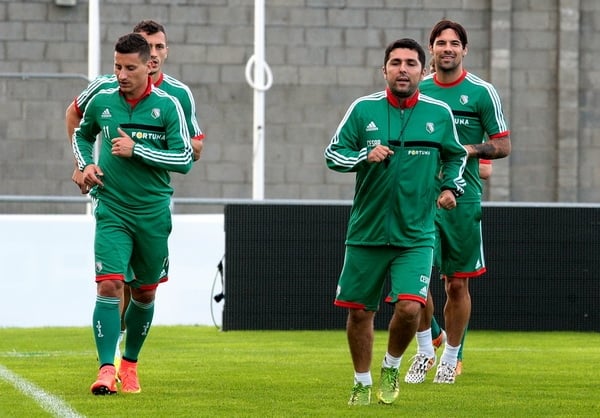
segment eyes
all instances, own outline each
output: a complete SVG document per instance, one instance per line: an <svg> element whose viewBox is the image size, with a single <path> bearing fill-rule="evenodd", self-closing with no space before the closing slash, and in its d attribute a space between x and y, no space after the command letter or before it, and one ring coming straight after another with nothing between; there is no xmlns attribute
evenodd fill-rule
<svg viewBox="0 0 600 418"><path fill-rule="evenodd" d="M461 42L458 40L451 41L447 42L443 40L438 40L437 42L436 40L435 46L442 47L446 47L447 45L453 48L461 48L462 46Z"/></svg>
<svg viewBox="0 0 600 418"><path fill-rule="evenodd" d="M389 67L390 66L399 66L403 64L411 68L418 67L420 66L420 62L416 60L406 60L404 61L396 59L393 59L388 62Z"/></svg>

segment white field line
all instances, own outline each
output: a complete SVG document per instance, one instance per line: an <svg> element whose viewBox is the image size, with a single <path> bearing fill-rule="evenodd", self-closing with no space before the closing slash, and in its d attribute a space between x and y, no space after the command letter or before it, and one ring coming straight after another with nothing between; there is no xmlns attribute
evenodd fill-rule
<svg viewBox="0 0 600 418"><path fill-rule="evenodd" d="M83 418L83 416L79 414L61 399L50 394L19 376L9 370L0 364L0 379L12 384L15 388L28 397L33 399L35 401L46 411L57 417L64 418Z"/></svg>

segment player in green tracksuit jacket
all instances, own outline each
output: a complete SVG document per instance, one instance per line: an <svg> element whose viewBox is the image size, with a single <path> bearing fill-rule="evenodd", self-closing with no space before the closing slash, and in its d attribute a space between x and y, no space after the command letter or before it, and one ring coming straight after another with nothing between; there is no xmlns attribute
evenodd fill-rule
<svg viewBox="0 0 600 418"><path fill-rule="evenodd" d="M383 361L381 382L377 394L379 401L388 404L398 397L398 370L402 355L415 334L419 313L426 302L431 270L435 234L434 219L437 207L451 209L456 206L456 197L464 193L462 175L468 153L460 144L449 107L442 102L419 93L418 86L425 73L425 54L421 46L411 38L394 41L386 50L383 71L388 89L357 99L348 109L324 153L328 167L336 171L356 173L355 193L348 226L344 264L338 282L335 305L348 308L347 333L355 374L355 382L349 405L364 405L370 402L372 378L370 372L373 342L374 316L379 307L386 278L390 277L391 289L385 301L394 305L394 313L389 325L388 349ZM441 165L445 174L439 186L437 180Z"/></svg>
<svg viewBox="0 0 600 418"><path fill-rule="evenodd" d="M76 129L73 142L76 159L81 170L88 165L94 163L93 151L96 134L102 133L102 140L98 164L103 170L103 187L95 187L89 194L113 206L122 206L130 208L147 210L154 206L168 206L173 190L170 184L170 171L186 173L192 168L190 137L183 111L177 99L154 87L150 82L142 99L134 107L121 95L119 87L113 87L98 91L88 105L80 126ZM112 138L119 137L118 127L126 132L135 142L132 159L117 158L111 154Z"/></svg>
<svg viewBox="0 0 600 418"><path fill-rule="evenodd" d="M114 66L119 86L102 90L96 93L87 106L80 125L75 131L72 145L75 158L94 201L94 214L96 221L94 248L97 294L93 318L93 326L100 371L90 390L95 395L111 394L117 392L116 377L118 373L122 392L136 393L141 390L137 374L137 360L153 319L155 294L159 283L167 280L169 265L168 240L172 227L170 200L173 190L170 184L170 171L186 173L192 168L192 145L183 110L176 98L153 86L150 74L150 46L141 34L133 33L120 37L116 44ZM119 305L126 280L131 289L131 301L125 314L127 333L124 353L117 372L115 366L115 352L121 329ZM93 147L98 133L102 138L98 164L93 160Z"/></svg>
<svg viewBox="0 0 600 418"><path fill-rule="evenodd" d="M339 172L356 172L355 195L348 228L346 244L371 246L390 245L401 247L420 245L433 247L435 230L433 222L436 210L435 201L441 190L446 189L453 190L458 196L463 194L464 181L461 176L467 153L458 141L449 109L444 103L418 93L402 104L388 89L356 100L345 115L325 153L328 167ZM386 145L395 152L381 164L373 164L367 161L367 155L376 145ZM444 165L445 176L439 188L436 178L441 160Z"/></svg>

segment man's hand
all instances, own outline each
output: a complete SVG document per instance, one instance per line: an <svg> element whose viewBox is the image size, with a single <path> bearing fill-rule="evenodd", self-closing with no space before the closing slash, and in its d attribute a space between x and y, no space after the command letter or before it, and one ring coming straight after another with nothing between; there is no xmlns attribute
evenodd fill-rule
<svg viewBox="0 0 600 418"><path fill-rule="evenodd" d="M135 143L128 134L124 132L121 128L117 128L120 136L112 139L111 142L112 144L111 153L116 156L127 158L132 157Z"/></svg>
<svg viewBox="0 0 600 418"><path fill-rule="evenodd" d="M378 145L369 152L367 157L367 161L371 163L379 163L384 161L390 156L395 153L389 147L382 145Z"/></svg>
<svg viewBox="0 0 600 418"><path fill-rule="evenodd" d="M83 173L76 167L73 172L72 176L72 180L79 188L82 194L86 194L89 192L89 188L87 186L84 181Z"/></svg>
<svg viewBox="0 0 600 418"><path fill-rule="evenodd" d="M440 194L437 200L437 209L442 208L448 210L450 210L456 207L457 203L456 202L456 198L454 194L451 190L443 190Z"/></svg>
<svg viewBox="0 0 600 418"><path fill-rule="evenodd" d="M104 187L102 180L103 173L99 166L91 164L86 166L82 173L84 184L86 189L85 193L89 192L91 188L97 185L101 187Z"/></svg>
<svg viewBox="0 0 600 418"><path fill-rule="evenodd" d="M202 153L203 147L203 140L193 139L192 138L191 143L193 151L193 161L197 161L199 160Z"/></svg>

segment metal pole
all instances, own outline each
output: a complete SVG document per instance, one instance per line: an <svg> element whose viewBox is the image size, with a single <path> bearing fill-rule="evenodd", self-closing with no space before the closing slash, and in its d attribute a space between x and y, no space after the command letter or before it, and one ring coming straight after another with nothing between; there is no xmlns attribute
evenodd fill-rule
<svg viewBox="0 0 600 418"><path fill-rule="evenodd" d="M253 147L254 151L253 174L253 200L262 200L264 197L264 126L264 98L265 92L261 89L255 87L254 92L253 131ZM264 59L265 55L264 4L264 0L255 0L254 31L254 82L256 86L265 86L265 78Z"/></svg>
<svg viewBox="0 0 600 418"><path fill-rule="evenodd" d="M99 0L89 0L88 19L88 80L93 80L100 75L100 17ZM100 147L99 135L94 146L94 154L96 159L98 158ZM86 213L91 215L92 207L89 202L86 206Z"/></svg>
<svg viewBox="0 0 600 418"><path fill-rule="evenodd" d="M88 79L92 80L100 75L100 23L99 0L89 0L88 19Z"/></svg>

